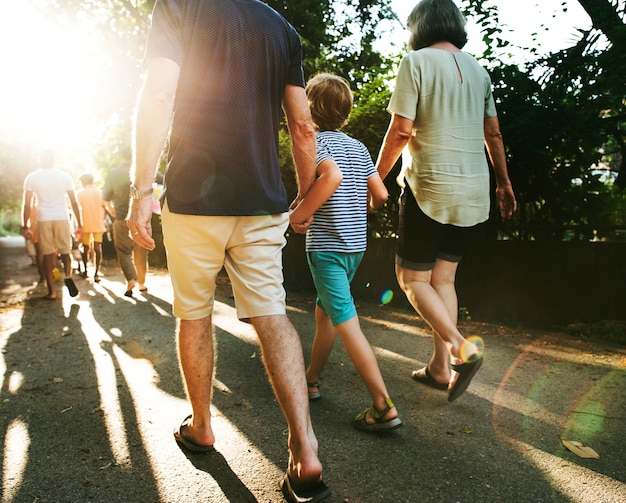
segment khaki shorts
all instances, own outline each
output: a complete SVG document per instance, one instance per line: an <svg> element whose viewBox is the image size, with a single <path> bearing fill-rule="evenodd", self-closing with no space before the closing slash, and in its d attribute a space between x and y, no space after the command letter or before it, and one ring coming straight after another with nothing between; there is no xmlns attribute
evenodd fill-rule
<svg viewBox="0 0 626 503"><path fill-rule="evenodd" d="M38 239L42 255L48 255L56 253L63 255L70 253L72 246L70 224L68 220L56 220L52 221L37 221L37 227Z"/></svg>
<svg viewBox="0 0 626 503"><path fill-rule="evenodd" d="M285 314L285 292L283 286L282 251L286 243L285 234L289 221L287 213L275 215L253 216L206 216L172 214L165 203L162 213L163 236L174 294L173 312L175 316L184 320L197 320L212 315L217 274L225 267L231 282L238 318L244 320L254 317Z"/></svg>

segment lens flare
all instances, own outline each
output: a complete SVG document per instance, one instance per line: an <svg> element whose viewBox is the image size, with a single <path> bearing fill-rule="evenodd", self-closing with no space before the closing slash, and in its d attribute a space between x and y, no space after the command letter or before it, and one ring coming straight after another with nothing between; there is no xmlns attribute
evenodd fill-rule
<svg viewBox="0 0 626 503"><path fill-rule="evenodd" d="M384 305L388 304L392 301L393 297L393 291L391 290L387 290L382 293L381 298L381 303Z"/></svg>
<svg viewBox="0 0 626 503"><path fill-rule="evenodd" d="M484 343L483 338L477 335L473 335L466 338L466 342L462 345L461 350L461 354L460 356L464 363L470 360L468 359L476 353L468 348L469 344L472 344L476 346L478 350L478 355L482 355L484 352Z"/></svg>

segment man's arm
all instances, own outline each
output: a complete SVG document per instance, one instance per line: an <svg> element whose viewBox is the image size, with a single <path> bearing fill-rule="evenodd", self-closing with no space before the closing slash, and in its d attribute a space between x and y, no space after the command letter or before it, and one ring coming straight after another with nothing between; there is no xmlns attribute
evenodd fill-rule
<svg viewBox="0 0 626 503"><path fill-rule="evenodd" d="M104 207L106 212L107 212L113 219L116 215L115 207L114 207L111 201L105 199L104 203Z"/></svg>
<svg viewBox="0 0 626 503"><path fill-rule="evenodd" d="M139 98L135 122L134 141L134 159L131 171L131 181L139 191L150 189L152 184L161 154L171 125L174 107L174 101L180 73L180 68L178 64L166 58L154 58L149 61L146 79ZM143 247L152 250L155 246L151 233L152 197L132 200L127 222L134 241Z"/></svg>
<svg viewBox="0 0 626 503"><path fill-rule="evenodd" d="M73 189L66 192L70 201L71 205L77 224L77 229L82 228L82 222L80 209L77 201L75 192Z"/></svg>
<svg viewBox="0 0 626 503"><path fill-rule="evenodd" d="M28 239L32 236L32 231L30 231L30 223L33 194L33 191L28 190L24 190L23 196L22 209L22 218L21 229L22 235Z"/></svg>
<svg viewBox="0 0 626 503"><path fill-rule="evenodd" d="M376 163L376 168L383 181L395 164L398 159L401 155L404 148L407 144L412 134L413 122L414 121L393 113Z"/></svg>
<svg viewBox="0 0 626 503"><path fill-rule="evenodd" d="M287 85L283 97L283 108L286 117L291 139L293 156L296 170L296 177L298 185L298 201L307 194L315 182L316 168L316 149L315 132L306 95L304 88L293 85Z"/></svg>

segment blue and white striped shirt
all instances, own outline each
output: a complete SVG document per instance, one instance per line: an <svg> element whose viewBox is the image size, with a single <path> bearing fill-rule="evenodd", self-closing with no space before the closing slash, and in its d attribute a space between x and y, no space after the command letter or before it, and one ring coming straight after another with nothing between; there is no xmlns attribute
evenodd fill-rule
<svg viewBox="0 0 626 503"><path fill-rule="evenodd" d="M314 213L314 220L306 233L306 251L319 251L352 253L365 251L367 244L367 185L369 177L377 173L367 148L359 141L339 131L324 131L316 133L317 147L317 165L331 157L341 170L343 177L342 182L333 195Z"/></svg>

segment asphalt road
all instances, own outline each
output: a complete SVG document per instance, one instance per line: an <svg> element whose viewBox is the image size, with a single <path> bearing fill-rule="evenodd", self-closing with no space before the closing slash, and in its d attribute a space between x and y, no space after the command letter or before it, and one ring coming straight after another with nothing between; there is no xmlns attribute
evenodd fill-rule
<svg viewBox="0 0 626 503"><path fill-rule="evenodd" d="M181 383L174 345L175 321L171 314L172 290L165 270L150 270L147 294L130 299L123 296L125 286L114 262L106 263L101 284L76 279L80 295L71 299L60 282L61 301L41 300L46 288L37 287L35 268L30 266L21 239L0 239L0 377L0 432L2 444L2 503L101 502L206 502L213 503L284 502L278 486L287 464L286 425L266 378L255 337L250 327L236 320L227 282L220 284L215 320L219 352L213 408L217 453L195 456L182 451L173 439L172 430L190 411ZM359 308L363 328L377 354L381 370L404 425L388 435L368 435L352 428L351 418L369 404L368 395L339 341L336 345L321 384L322 399L310 405L313 422L319 440L325 480L333 492L327 503L492 502L626 502L626 351L624 347L575 339L566 334L470 322L462 324L463 333L483 336L486 345L485 362L466 394L450 405L444 392L420 386L411 379L411 371L425 364L432 344L426 325L409 311L394 310L384 305L362 304ZM289 294L289 315L301 335L307 359L314 330L312 295ZM583 458L565 447L562 440L579 442L597 453L599 458Z"/></svg>

